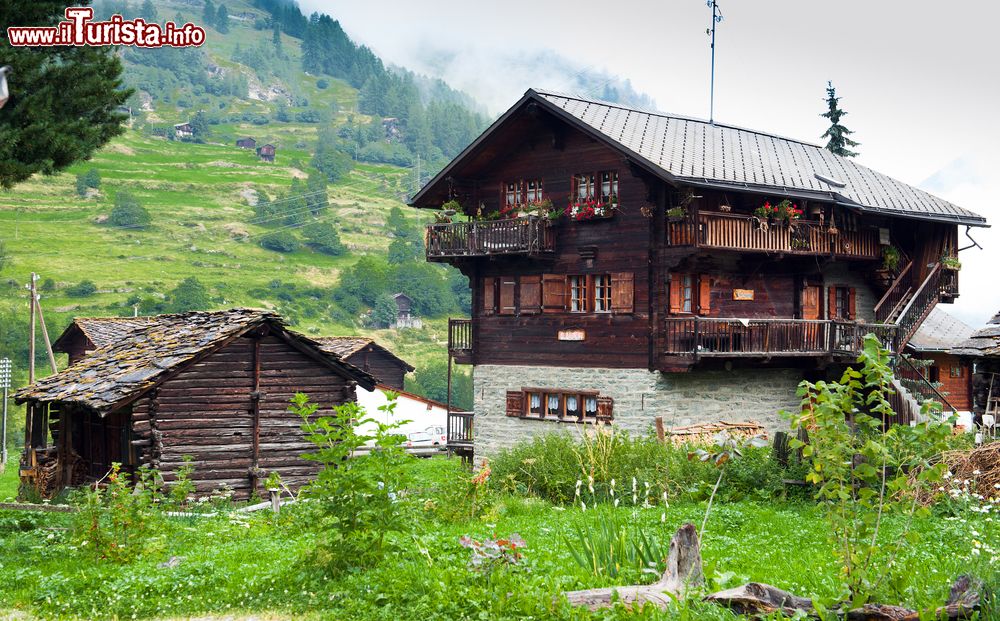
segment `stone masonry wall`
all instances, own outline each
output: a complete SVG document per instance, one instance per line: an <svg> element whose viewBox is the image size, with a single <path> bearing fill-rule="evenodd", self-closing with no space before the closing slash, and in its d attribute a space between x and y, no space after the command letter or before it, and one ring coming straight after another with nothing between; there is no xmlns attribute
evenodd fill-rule
<svg viewBox="0 0 1000 621"><path fill-rule="evenodd" d="M574 423L514 418L505 416L506 392L527 386L587 390L595 390L614 399L614 427L635 434L651 433L656 416L662 416L666 428L703 422L757 420L771 433L788 427L788 423L777 413L781 410L795 411L800 403L794 392L802 378L801 371L794 369L740 369L667 374L639 369L574 368L495 365L479 365L474 368L475 456L477 460L538 434L567 431L577 434L586 426Z"/></svg>

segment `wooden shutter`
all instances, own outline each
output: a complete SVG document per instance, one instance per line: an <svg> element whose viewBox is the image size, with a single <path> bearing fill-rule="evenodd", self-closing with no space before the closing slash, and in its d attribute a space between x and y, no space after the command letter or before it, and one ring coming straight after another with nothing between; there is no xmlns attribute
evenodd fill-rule
<svg viewBox="0 0 1000 621"><path fill-rule="evenodd" d="M546 274L542 276L542 309L544 313L560 312L564 312L566 307L566 278L562 275Z"/></svg>
<svg viewBox="0 0 1000 621"><path fill-rule="evenodd" d="M828 287L828 302L827 315L828 319L836 319L838 318L836 314L837 309L836 300L836 287Z"/></svg>
<svg viewBox="0 0 1000 621"><path fill-rule="evenodd" d="M496 278L492 277L483 277L483 314L488 316L496 314Z"/></svg>
<svg viewBox="0 0 1000 621"><path fill-rule="evenodd" d="M710 315L711 293L711 283L710 276L706 275L702 275L699 280L699 314L706 316Z"/></svg>
<svg viewBox="0 0 1000 621"><path fill-rule="evenodd" d="M634 313L634 273L629 272L611 273L611 310L615 313Z"/></svg>
<svg viewBox="0 0 1000 621"><path fill-rule="evenodd" d="M604 397L602 396L597 398L597 420L608 421L613 420L613 399L609 397Z"/></svg>
<svg viewBox="0 0 1000 621"><path fill-rule="evenodd" d="M856 320L856 289L852 287L848 289L848 319L852 320Z"/></svg>
<svg viewBox="0 0 1000 621"><path fill-rule="evenodd" d="M515 291L517 282L515 277L511 276L504 276L500 278L499 293L499 315L514 315L516 310L515 301Z"/></svg>
<svg viewBox="0 0 1000 621"><path fill-rule="evenodd" d="M669 312L672 314L680 314L683 310L683 290L682 275L674 273L669 276Z"/></svg>
<svg viewBox="0 0 1000 621"><path fill-rule="evenodd" d="M526 315L540 314L542 305L541 280L541 276L536 275L532 276L520 276L520 313Z"/></svg>
<svg viewBox="0 0 1000 621"><path fill-rule="evenodd" d="M520 391L507 391L506 396L506 416L511 417L522 417L524 414L524 393Z"/></svg>

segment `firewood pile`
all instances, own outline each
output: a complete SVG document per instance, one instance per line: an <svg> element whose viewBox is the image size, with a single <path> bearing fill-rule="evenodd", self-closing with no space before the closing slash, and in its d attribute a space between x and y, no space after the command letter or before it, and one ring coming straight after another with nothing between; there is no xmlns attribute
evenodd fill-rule
<svg viewBox="0 0 1000 621"><path fill-rule="evenodd" d="M749 421L732 422L726 421L710 422L669 428L667 435L668 439L674 446L687 445L709 445L713 444L717 435L721 432L726 432L731 438L746 439L754 437L767 438L767 433L765 429L759 422L751 420Z"/></svg>
<svg viewBox="0 0 1000 621"><path fill-rule="evenodd" d="M41 498L52 498L61 487L80 485L86 478L87 472L87 464L81 457L74 452L70 452L69 460L71 461L71 481L65 482L58 481L63 464L57 459L40 460L36 470L35 486Z"/></svg>
<svg viewBox="0 0 1000 621"><path fill-rule="evenodd" d="M975 492L987 498L1000 498L1000 441L995 441L967 451L951 451L944 453L943 458L954 477L963 481L968 480L975 483Z"/></svg>

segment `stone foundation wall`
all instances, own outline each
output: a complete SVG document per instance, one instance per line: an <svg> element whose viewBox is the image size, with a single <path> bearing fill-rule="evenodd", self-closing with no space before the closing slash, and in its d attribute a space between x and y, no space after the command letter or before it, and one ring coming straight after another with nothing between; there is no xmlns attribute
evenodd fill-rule
<svg viewBox="0 0 1000 621"><path fill-rule="evenodd" d="M652 432L655 416L662 416L666 428L703 422L756 420L771 432L788 428L788 422L777 413L781 410L795 411L800 404L795 392L803 373L796 369L746 369L699 371L667 374L638 369L575 368L496 365L478 365L473 369L475 404L475 458L488 457L501 449L539 434L566 431L577 434L585 425L542 420L520 419L506 416L506 392L527 387L595 390L614 399L614 427L635 434Z"/></svg>

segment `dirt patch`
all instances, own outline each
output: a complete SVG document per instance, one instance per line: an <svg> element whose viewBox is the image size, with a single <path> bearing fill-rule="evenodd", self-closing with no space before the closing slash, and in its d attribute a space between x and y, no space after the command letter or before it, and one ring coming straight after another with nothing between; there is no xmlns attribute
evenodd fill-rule
<svg viewBox="0 0 1000 621"><path fill-rule="evenodd" d="M305 179L309 176L306 173L299 169L295 168L290 168L289 170L291 175L295 178L300 179Z"/></svg>
<svg viewBox="0 0 1000 621"><path fill-rule="evenodd" d="M135 154L135 150L125 145L114 143L105 147L107 151L131 156Z"/></svg>
<svg viewBox="0 0 1000 621"><path fill-rule="evenodd" d="M245 187L239 191L239 195L246 201L248 205L252 206L256 206L258 204L259 198L258 194L256 190L250 187Z"/></svg>
<svg viewBox="0 0 1000 621"><path fill-rule="evenodd" d="M250 231L241 224L237 223L230 223L225 225L224 226L224 230L233 238L237 240L243 241L249 238L251 235Z"/></svg>

